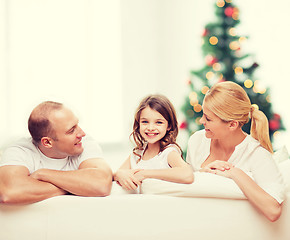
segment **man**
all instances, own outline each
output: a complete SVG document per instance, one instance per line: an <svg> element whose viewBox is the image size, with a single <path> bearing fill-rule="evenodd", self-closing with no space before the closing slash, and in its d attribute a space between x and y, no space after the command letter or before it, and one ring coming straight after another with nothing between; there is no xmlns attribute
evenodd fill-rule
<svg viewBox="0 0 290 240"><path fill-rule="evenodd" d="M32 139L24 139L6 149L3 155L0 164L0 202L10 204L24 204L36 202L55 196L62 195L69 193L81 196L106 196L110 193L112 181L112 171L102 158L101 149L97 143L87 137L83 130L79 127L77 118L70 110L60 103L47 101L40 104L33 110L29 118L28 126Z"/></svg>

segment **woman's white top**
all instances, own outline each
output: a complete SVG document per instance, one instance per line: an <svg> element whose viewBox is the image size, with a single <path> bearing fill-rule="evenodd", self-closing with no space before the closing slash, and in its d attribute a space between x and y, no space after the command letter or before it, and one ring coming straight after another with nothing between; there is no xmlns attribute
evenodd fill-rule
<svg viewBox="0 0 290 240"><path fill-rule="evenodd" d="M235 167L239 168L249 175L261 188L274 198L280 203L285 199L285 185L281 174L278 168L277 164L273 158L271 153L261 146L259 142L249 135L247 135L245 139L238 145L235 148L234 152L228 160L228 162L232 163ZM205 130L200 130L193 134L190 138L188 144L186 161L193 167L194 171L199 171L203 162L207 159L210 153L211 139L205 137Z"/></svg>
<svg viewBox="0 0 290 240"><path fill-rule="evenodd" d="M143 160L143 155L146 148L146 145L143 150L137 150L137 152L135 152L141 156L141 158L133 153L131 153L130 158L131 169L165 169L170 168L169 164L167 159L170 152L175 151L181 154L181 153L177 146L173 144L170 144L161 152L152 158L147 160Z"/></svg>

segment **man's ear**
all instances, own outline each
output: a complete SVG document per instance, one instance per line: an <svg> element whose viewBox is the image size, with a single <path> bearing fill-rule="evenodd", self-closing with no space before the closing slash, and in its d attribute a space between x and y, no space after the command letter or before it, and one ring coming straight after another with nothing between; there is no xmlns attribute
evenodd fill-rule
<svg viewBox="0 0 290 240"><path fill-rule="evenodd" d="M48 137L42 137L41 140L42 147L43 146L47 148L51 148L52 146L52 139Z"/></svg>
<svg viewBox="0 0 290 240"><path fill-rule="evenodd" d="M236 130L240 125L238 121L234 120L233 120L229 122L229 126L231 130Z"/></svg>

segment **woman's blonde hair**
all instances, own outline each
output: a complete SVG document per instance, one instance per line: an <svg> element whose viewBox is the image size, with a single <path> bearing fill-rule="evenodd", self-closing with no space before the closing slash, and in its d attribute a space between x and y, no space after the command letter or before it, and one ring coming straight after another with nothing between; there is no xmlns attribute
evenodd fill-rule
<svg viewBox="0 0 290 240"><path fill-rule="evenodd" d="M252 106L249 98L246 92L241 86L236 83L229 81L217 83L205 94L204 102L209 110L211 111L223 121L228 122L233 120L238 121L241 127L249 121L249 118L251 118L251 131L250 133L252 137L259 141L262 146L270 152L273 153L272 145L270 140L269 133L269 129L268 120L264 113Z"/></svg>
<svg viewBox="0 0 290 240"><path fill-rule="evenodd" d="M182 150L176 142L176 140L178 133L178 125L175 108L174 107L167 97L157 94L155 95L150 95L144 98L140 103L136 111L134 121L133 127L133 131L130 136L132 136L137 146L134 148L133 153L139 156L136 151L144 148L145 143L145 139L141 136L140 131L140 117L142 110L148 107L158 112L167 120L168 124L168 129L164 137L160 141L160 153L170 144L175 144L179 148L182 154Z"/></svg>

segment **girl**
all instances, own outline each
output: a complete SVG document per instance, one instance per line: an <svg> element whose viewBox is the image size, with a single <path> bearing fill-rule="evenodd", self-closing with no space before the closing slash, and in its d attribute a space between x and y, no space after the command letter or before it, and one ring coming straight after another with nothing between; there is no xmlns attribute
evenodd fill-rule
<svg viewBox="0 0 290 240"><path fill-rule="evenodd" d="M186 183L188 184L193 182L193 173L191 168L182 158L182 151L176 142L176 138L178 133L178 128L175 110L172 104L165 96L159 95L150 95L142 100L135 114L135 118L132 135L136 145L132 153L114 175L114 180L118 182L125 190L134 190L141 185L142 181L147 178L152 178L179 183Z"/></svg>
<svg viewBox="0 0 290 240"><path fill-rule="evenodd" d="M281 213L281 204L284 199L284 185L282 177L272 157L273 150L270 142L268 128L268 121L264 113L252 106L249 98L243 88L235 83L229 81L216 84L208 91L204 99L203 106L203 115L200 121L204 126L205 129L197 132L190 137L188 145L187 160L192 166L195 171L201 171L221 175L232 179L238 185L250 202L256 209L264 214L269 220L274 221L278 219ZM251 119L251 136L242 131L242 126L249 121L249 116Z"/></svg>

